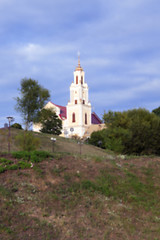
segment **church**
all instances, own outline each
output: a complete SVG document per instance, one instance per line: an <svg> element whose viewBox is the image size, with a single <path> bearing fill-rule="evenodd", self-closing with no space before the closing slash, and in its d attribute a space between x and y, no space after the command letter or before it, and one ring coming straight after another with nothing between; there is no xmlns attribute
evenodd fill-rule
<svg viewBox="0 0 160 240"><path fill-rule="evenodd" d="M91 104L89 100L89 95L87 82L86 84L85 80L85 73L82 68L80 62L80 58L78 58L78 65L75 70L74 73L74 80L71 84L70 89L70 100L67 105L65 108L65 106L61 106L51 102L51 101L47 103L44 107L45 108L53 109L62 121L62 132L61 136L66 137L70 137L77 136L81 138L85 137L89 137L92 132L95 131L101 130L104 126L104 125L99 117L98 117L96 113L91 111ZM40 125L36 124L34 125L33 126L33 131L40 131Z"/></svg>

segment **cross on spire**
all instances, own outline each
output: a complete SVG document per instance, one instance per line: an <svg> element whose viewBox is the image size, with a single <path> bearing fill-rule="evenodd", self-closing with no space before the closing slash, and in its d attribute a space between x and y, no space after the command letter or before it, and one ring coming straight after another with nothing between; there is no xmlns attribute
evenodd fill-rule
<svg viewBox="0 0 160 240"><path fill-rule="evenodd" d="M78 51L78 67L80 67L80 51Z"/></svg>

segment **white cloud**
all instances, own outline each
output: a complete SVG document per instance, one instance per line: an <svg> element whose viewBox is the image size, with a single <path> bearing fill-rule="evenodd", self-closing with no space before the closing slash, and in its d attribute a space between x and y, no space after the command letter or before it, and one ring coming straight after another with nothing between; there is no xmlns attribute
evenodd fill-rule
<svg viewBox="0 0 160 240"><path fill-rule="evenodd" d="M73 46L74 45L68 44L50 44L46 46L47 45L42 45L34 43L28 43L24 45L19 47L19 45L16 50L15 48L15 53L20 56L25 57L26 57L28 61L34 61L38 60L41 61L45 61L44 57L45 58L47 58L47 56L54 56L55 54L59 54L63 53L64 54L71 51L71 50L75 50Z"/></svg>

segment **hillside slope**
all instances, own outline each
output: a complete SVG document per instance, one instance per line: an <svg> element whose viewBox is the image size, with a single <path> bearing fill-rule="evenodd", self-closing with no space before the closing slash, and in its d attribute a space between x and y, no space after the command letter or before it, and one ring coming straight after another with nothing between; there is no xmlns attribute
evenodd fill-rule
<svg viewBox="0 0 160 240"><path fill-rule="evenodd" d="M80 152L85 155L85 154L95 156L93 155L102 156L106 156L108 155L105 150L95 147L91 145L84 144L80 146L77 141L76 141L72 139L65 139L65 138L49 134L35 133L33 134L38 137L40 140L40 145L39 150L42 150L52 152L61 152L75 154L80 154ZM8 150L8 129L0 129L0 152L7 152ZM23 130L19 130L17 129L11 128L11 151L15 151L19 150L17 145L15 141L15 137L19 134L23 133ZM51 141L51 137L57 138L55 139L57 140L53 147L53 142ZM80 148L81 146L81 150Z"/></svg>
<svg viewBox="0 0 160 240"><path fill-rule="evenodd" d="M113 156L112 159L102 156L96 156L86 155L81 156L74 154L54 153L53 157L48 158L40 163L36 163L33 168L22 170L11 170L0 174L0 240L7 240L11 239L22 240L48 240L72 240L87 239L98 240L107 239L116 240L120 239L137 240L142 240L159 239L160 231L160 189L159 185L160 179L160 158L147 158L123 159Z"/></svg>

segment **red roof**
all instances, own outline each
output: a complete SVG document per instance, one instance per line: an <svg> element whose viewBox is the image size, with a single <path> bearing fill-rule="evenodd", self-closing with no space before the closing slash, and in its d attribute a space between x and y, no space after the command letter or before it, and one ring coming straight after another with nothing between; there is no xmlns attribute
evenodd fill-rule
<svg viewBox="0 0 160 240"><path fill-rule="evenodd" d="M93 112L91 118L92 125L93 124L100 124L103 122L101 120L95 112Z"/></svg>
<svg viewBox="0 0 160 240"><path fill-rule="evenodd" d="M51 102L52 104L59 108L60 108L60 114L59 115L62 120L66 119L67 117L66 107L55 104ZM103 122L101 120L95 112L94 111L91 115L91 123L94 124L100 124Z"/></svg>
<svg viewBox="0 0 160 240"><path fill-rule="evenodd" d="M55 104L51 102L53 104L59 108L60 108L60 114L59 115L61 119L65 119L64 118L66 119L67 118L66 107Z"/></svg>

